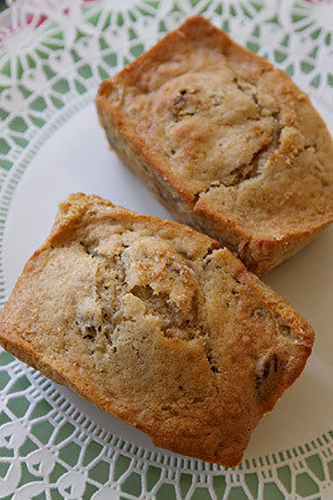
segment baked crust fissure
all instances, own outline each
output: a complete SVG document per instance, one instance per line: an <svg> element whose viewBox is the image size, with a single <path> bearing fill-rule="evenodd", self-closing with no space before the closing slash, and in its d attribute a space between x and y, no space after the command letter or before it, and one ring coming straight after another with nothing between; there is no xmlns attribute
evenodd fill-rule
<svg viewBox="0 0 333 500"><path fill-rule="evenodd" d="M215 178L209 179L210 185L203 190L194 193L193 199L199 199L201 192L206 193L211 189L220 188L222 185L226 187L237 186L242 183L261 174L271 154L280 147L280 138L283 128L280 117L280 110L277 102L268 95L261 94L255 86L245 80L240 80L235 74L228 89L218 96L215 92L202 96L205 81L201 87L194 90L187 90L185 84L176 99L171 96L172 113L176 124L183 120L199 117L205 119L207 114L211 122L211 129L219 130L219 137L211 136L211 148L209 144L202 162L210 163L209 152L220 146L222 153L218 167L214 169L216 174ZM235 158L231 165L229 159L223 162L223 156L224 150L230 152L229 145L236 145L243 128L250 121L257 122L260 132L263 136L249 156ZM229 96L238 91L252 100L251 106L244 109L242 114L236 117L226 116L225 108L226 102L232 109L232 103ZM170 151L174 161L178 161L178 151L170 139ZM201 181L200 167L193 170L193 177ZM165 130L169 137L174 135L171 127ZM245 143L251 143L251 136L245 137ZM268 136L263 129L268 125L269 133ZM196 81L196 75L191 75L194 81ZM263 120L263 128L259 127ZM225 145L225 138L229 139ZM209 81L209 72L207 77Z"/></svg>

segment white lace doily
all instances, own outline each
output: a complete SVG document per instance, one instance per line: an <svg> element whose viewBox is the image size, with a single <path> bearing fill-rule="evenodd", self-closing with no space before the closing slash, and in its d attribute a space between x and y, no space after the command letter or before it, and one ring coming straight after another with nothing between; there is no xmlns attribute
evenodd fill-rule
<svg viewBox="0 0 333 500"><path fill-rule="evenodd" d="M0 300L4 304L25 261L46 236L56 211L56 204L72 190L93 192L141 212L169 216L109 151L95 115L93 101L99 82L119 70L190 15L201 14L226 31L237 41L287 71L309 95L333 132L333 3L329 1L277 0L12 0L0 17ZM20 500L82 499L103 500L123 499L164 500L275 500L291 499L326 500L333 498L333 344L332 335L333 263L330 259L333 240L333 232L329 231L266 280L314 324L317 335L313 356L300 380L286 394L272 414L264 419L255 432L243 462L232 470L179 456L153 446L147 437L86 403L67 389L59 387L1 350L0 357L0 498Z"/></svg>

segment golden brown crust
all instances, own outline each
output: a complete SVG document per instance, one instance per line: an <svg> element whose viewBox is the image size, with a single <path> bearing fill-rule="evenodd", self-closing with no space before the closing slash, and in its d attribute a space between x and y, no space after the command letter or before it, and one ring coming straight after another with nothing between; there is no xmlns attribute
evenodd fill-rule
<svg viewBox="0 0 333 500"><path fill-rule="evenodd" d="M156 196L180 222L184 222L213 237L239 255L249 269L261 275L276 267L308 243L333 220L333 144L325 125L305 94L299 90L287 75L263 59L237 45L226 34L199 16L190 19L117 75L101 84L96 101L100 121L114 150L127 165L138 174Z"/></svg>
<svg viewBox="0 0 333 500"><path fill-rule="evenodd" d="M0 317L0 341L4 348L57 382L67 385L89 401L148 434L155 444L178 453L233 467L240 461L253 429L263 415L272 409L278 399L300 374L311 351L313 340L313 329L291 306L247 270L238 259L212 239L178 223L139 215L94 196L72 195L61 204L57 218L49 237L27 263Z"/></svg>

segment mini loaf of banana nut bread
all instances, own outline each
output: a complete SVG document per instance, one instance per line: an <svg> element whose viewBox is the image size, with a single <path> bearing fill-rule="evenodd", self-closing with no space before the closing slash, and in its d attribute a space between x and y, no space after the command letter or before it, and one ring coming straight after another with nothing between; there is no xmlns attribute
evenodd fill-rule
<svg viewBox="0 0 333 500"><path fill-rule="evenodd" d="M309 324L295 312L291 306L247 270L235 256L212 239L178 223L136 214L97 197L75 194L62 203L54 226L48 239L27 263L0 317L0 341L4 348L58 383L67 385L93 403L151 436L155 444L179 453L232 467L241 460L252 430L264 414L270 411L284 391L301 373L312 348L313 331Z"/></svg>
<svg viewBox="0 0 333 500"><path fill-rule="evenodd" d="M230 40L227 35L202 18L195 17L189 19L177 30L167 36L148 52L137 59L117 75L101 84L96 101L100 121L105 130L111 146L119 156L147 185L178 221L189 224L200 231L213 237L237 254L249 269L261 276L284 261L309 242L333 220L333 144L325 125L305 94L301 92L285 73L276 69L264 59L247 51Z"/></svg>

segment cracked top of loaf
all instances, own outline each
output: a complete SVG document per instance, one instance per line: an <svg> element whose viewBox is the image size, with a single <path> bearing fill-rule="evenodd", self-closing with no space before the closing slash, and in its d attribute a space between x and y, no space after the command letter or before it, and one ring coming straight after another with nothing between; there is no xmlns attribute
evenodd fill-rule
<svg viewBox="0 0 333 500"><path fill-rule="evenodd" d="M96 101L101 123L105 128L111 145L124 161L137 172L179 221L188 223L217 239L239 255L249 269L262 274L279 264L311 239L333 219L333 145L325 125L305 94L296 87L287 74L274 68L270 63L237 45L226 34L198 16L189 19L177 30L168 35L148 52L136 60L114 77L102 83Z"/></svg>
<svg viewBox="0 0 333 500"><path fill-rule="evenodd" d="M313 340L312 328L291 306L247 270L238 259L212 239L178 223L136 214L97 197L75 194L61 204L55 224L48 239L27 263L0 317L0 342L7 350L59 383L67 385L98 406L151 436L155 444L179 453L228 466L236 465L241 459L252 430L264 414L272 409L278 399L300 374L311 351Z"/></svg>

